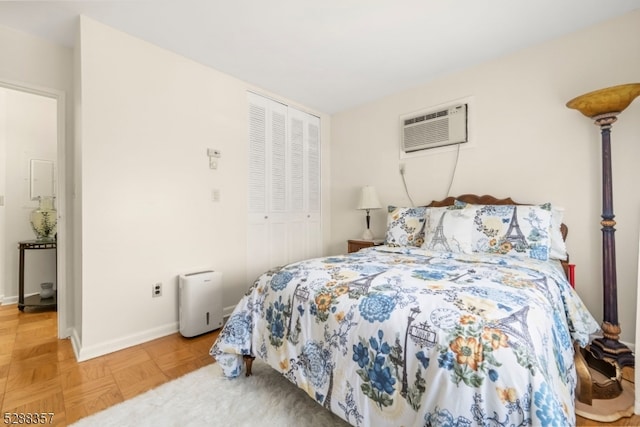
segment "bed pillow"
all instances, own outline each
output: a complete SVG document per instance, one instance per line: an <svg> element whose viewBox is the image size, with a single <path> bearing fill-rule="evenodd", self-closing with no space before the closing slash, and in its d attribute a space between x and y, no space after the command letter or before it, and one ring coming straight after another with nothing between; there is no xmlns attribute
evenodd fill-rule
<svg viewBox="0 0 640 427"><path fill-rule="evenodd" d="M437 250L458 253L472 253L471 244L471 235L474 223L474 219L475 209L468 208L457 206L449 206L445 207L428 207L426 211L425 236L422 248L429 250Z"/></svg>
<svg viewBox="0 0 640 427"><path fill-rule="evenodd" d="M540 206L524 205L470 205L475 208L474 225L471 236L472 252L505 254L541 260L549 260L551 243L551 209L549 204Z"/></svg>
<svg viewBox="0 0 640 427"><path fill-rule="evenodd" d="M566 261L568 257L566 244L561 231L561 225L563 222L564 208L553 205L549 203L546 203L538 206L551 209L551 225L550 248L549 258ZM467 203L459 200L455 200L455 206L462 207L470 205Z"/></svg>
<svg viewBox="0 0 640 427"><path fill-rule="evenodd" d="M563 220L564 212L563 208L551 205L552 223L550 257L551 259L568 260L566 244L561 231L561 227Z"/></svg>
<svg viewBox="0 0 640 427"><path fill-rule="evenodd" d="M398 247L403 246L413 246L420 247L424 239L425 207L404 207L388 206L387 229L385 240L386 245Z"/></svg>

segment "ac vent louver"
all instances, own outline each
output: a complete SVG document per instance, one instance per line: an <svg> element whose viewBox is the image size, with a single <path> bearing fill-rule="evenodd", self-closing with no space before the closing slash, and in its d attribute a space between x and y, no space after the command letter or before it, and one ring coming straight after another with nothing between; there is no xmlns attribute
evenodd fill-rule
<svg viewBox="0 0 640 427"><path fill-rule="evenodd" d="M407 118L403 120L402 144L402 150L406 153L455 144L464 143L468 141L467 132L467 104L460 104L445 109L421 114Z"/></svg>

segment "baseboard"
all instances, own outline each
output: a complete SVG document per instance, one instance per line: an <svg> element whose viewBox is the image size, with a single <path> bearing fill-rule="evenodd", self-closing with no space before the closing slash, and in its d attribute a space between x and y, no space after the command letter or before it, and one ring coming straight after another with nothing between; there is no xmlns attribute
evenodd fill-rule
<svg viewBox="0 0 640 427"><path fill-rule="evenodd" d="M70 339L77 362L81 362L101 356L159 338L179 332L179 322L172 322L172 323L135 334L91 346L84 346L76 328L72 327L66 329L66 336ZM4 297L0 298L0 305L4 305L17 304L18 300L17 296L13 297ZM223 315L225 322L235 309L235 305L223 308Z"/></svg>
<svg viewBox="0 0 640 427"><path fill-rule="evenodd" d="M73 349L76 360L79 361L79 357L81 345L81 341L76 329L74 328L70 328L68 332L68 336L71 342L72 348Z"/></svg>
<svg viewBox="0 0 640 427"><path fill-rule="evenodd" d="M18 302L18 297L17 295L15 296L6 297L4 296L0 296L0 305L4 305L17 304ZM40 294L37 292L33 293L25 294L25 298L31 296Z"/></svg>
<svg viewBox="0 0 640 427"><path fill-rule="evenodd" d="M143 343L169 335L179 331L179 325L177 321L172 323L145 331L102 343L91 346L85 346L79 345L76 355L78 362L84 361Z"/></svg>
<svg viewBox="0 0 640 427"><path fill-rule="evenodd" d="M0 300L2 305L18 304L18 297L16 296L12 296L14 297L2 297Z"/></svg>
<svg viewBox="0 0 640 427"><path fill-rule="evenodd" d="M620 341L624 344L634 353L635 356L635 343L631 343Z"/></svg>
<svg viewBox="0 0 640 427"><path fill-rule="evenodd" d="M236 306L237 305L233 305L233 306L224 307L223 310L223 318L226 320L232 313Z"/></svg>

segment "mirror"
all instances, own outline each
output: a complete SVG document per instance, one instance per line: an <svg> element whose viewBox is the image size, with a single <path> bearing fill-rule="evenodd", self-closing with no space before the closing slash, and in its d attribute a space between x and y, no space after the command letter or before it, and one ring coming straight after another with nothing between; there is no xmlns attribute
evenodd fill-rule
<svg viewBox="0 0 640 427"><path fill-rule="evenodd" d="M49 160L32 159L30 162L30 196L31 200L35 200L41 196L55 196L54 175L54 162Z"/></svg>

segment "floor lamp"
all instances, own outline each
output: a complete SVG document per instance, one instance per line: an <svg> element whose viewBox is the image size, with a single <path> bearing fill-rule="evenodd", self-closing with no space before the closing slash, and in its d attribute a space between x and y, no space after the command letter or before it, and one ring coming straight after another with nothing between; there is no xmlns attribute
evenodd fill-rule
<svg viewBox="0 0 640 427"><path fill-rule="evenodd" d="M625 366L634 367L634 358L630 349L625 345L619 342L620 326L618 320L615 245L615 226L612 197L611 150L610 136L612 124L617 120L617 116L640 94L640 83L610 87L585 94L573 99L567 103L567 107L576 109L586 116L594 120L596 125L601 128L602 150L602 216L603 291L603 300L604 307L602 329L604 337L593 340L590 346L590 350L596 358L608 360L614 362L621 368Z"/></svg>
<svg viewBox="0 0 640 427"><path fill-rule="evenodd" d="M584 94L569 101L567 107L578 110L584 115L594 120L594 124L600 127L601 132L602 184L602 255L603 277L603 321L601 325L603 336L592 340L588 348L583 350L576 348L576 367L579 378L576 396L576 413L587 418L608 422L633 414L633 391L624 390L621 372L623 367L634 367L635 363L631 350L618 340L621 330L618 319L615 244L615 225L613 209L611 155L611 145L610 136L612 124L617 121L617 117L640 93L640 83L609 87Z"/></svg>

